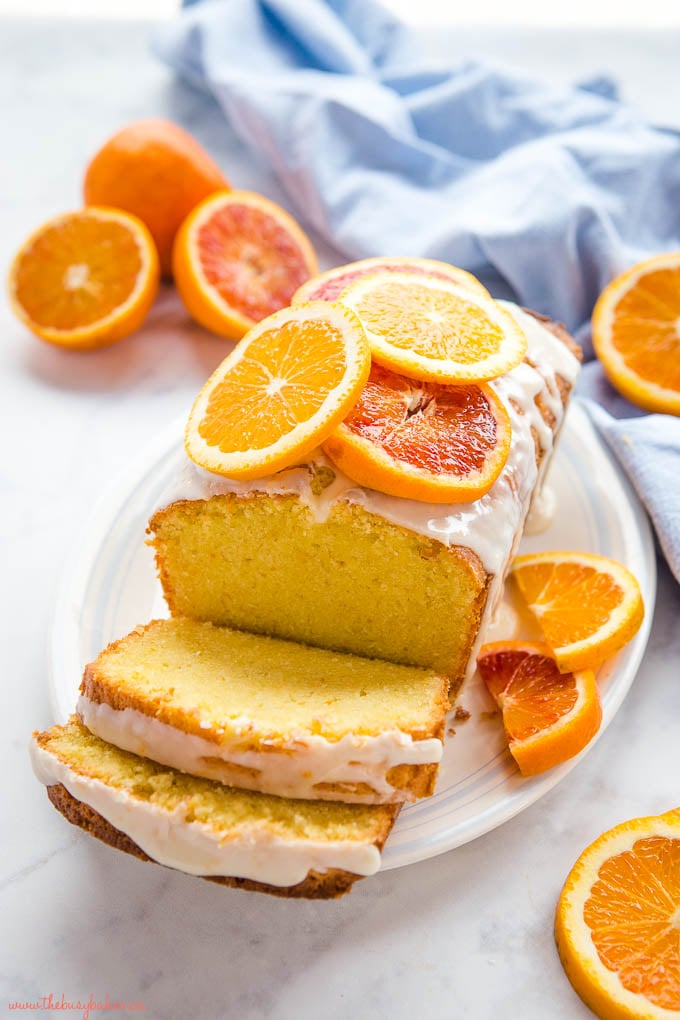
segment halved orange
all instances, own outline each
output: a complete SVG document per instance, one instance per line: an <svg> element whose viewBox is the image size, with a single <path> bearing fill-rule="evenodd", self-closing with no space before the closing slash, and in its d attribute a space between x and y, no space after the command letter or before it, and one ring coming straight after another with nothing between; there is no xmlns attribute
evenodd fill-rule
<svg viewBox="0 0 680 1020"><path fill-rule="evenodd" d="M634 576L620 563L599 555L575 551L557 551L518 556L513 563L511 573L528 608L538 623L562 670L596 668L631 640L641 625L644 615L644 606L639 586Z"/></svg>
<svg viewBox="0 0 680 1020"><path fill-rule="evenodd" d="M634 403L650 411L680 415L680 252L673 252L643 261L613 280L602 293L593 311L592 328L594 348L612 385Z"/></svg>
<svg viewBox="0 0 680 1020"><path fill-rule="evenodd" d="M393 272L382 272L354 281L342 292L339 301L356 311L364 326L373 357L380 365L412 378L443 383L463 383L484 381L508 372L522 361L527 349L526 337L515 319L496 302L444 279Z"/></svg>
<svg viewBox="0 0 680 1020"><path fill-rule="evenodd" d="M460 268L438 260L423 258L398 256L396 257L377 257L367 258L331 269L314 277L302 285L293 296L291 304L297 304L314 300L335 301L349 284L362 277L384 271L423 275L447 280L490 299L488 292L474 275Z"/></svg>
<svg viewBox="0 0 680 1020"><path fill-rule="evenodd" d="M490 489L506 462L511 442L511 424L506 410L492 389L484 384L453 386L415 381L374 364L369 379L356 403L345 420L324 443L323 450L342 471L359 484L393 495L435 503L469 502L479 498Z"/></svg>
<svg viewBox="0 0 680 1020"><path fill-rule="evenodd" d="M173 249L173 275L182 300L192 317L213 332L231 339L239 339L255 324L276 311L287 306L299 286L318 271L317 260L310 241L292 217L277 204L257 194L245 191L220 191L205 199L188 215L177 234Z"/></svg>
<svg viewBox="0 0 680 1020"><path fill-rule="evenodd" d="M42 339L63 348L90 349L108 345L139 329L153 303L159 286L159 261L153 240L146 226L134 215L103 207L88 207L79 211L60 215L45 223L28 238L11 263L8 283L10 300L14 311L30 330Z"/></svg>
<svg viewBox="0 0 680 1020"><path fill-rule="evenodd" d="M548 646L540 643L508 641L483 644L477 659L477 665L483 681L502 712L504 727L510 750L522 774L526 776L538 774L575 756L589 743L600 727L602 716L599 694L594 673L588 670L562 674Z"/></svg>
<svg viewBox="0 0 680 1020"><path fill-rule="evenodd" d="M680 1015L680 808L661 815L639 818L622 823L600 836L581 854L565 882L556 910L555 935L559 955L572 986L594 1013L604 1020L669 1020Z"/></svg>
<svg viewBox="0 0 680 1020"><path fill-rule="evenodd" d="M360 321L349 309L333 303L317 302L277 312L252 329L207 381L193 406L185 433L185 447L190 458L207 470L230 477L246 479L261 477L295 463L327 438L349 411L364 387L370 370L370 353Z"/></svg>

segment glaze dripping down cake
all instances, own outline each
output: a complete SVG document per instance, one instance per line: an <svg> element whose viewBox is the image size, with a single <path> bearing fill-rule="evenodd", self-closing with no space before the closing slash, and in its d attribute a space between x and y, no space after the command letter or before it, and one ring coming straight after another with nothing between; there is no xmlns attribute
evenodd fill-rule
<svg viewBox="0 0 680 1020"><path fill-rule="evenodd" d="M109 646L85 670L76 713L89 730L119 747L189 773L236 786L285 797L381 803L411 800L432 794L442 750L448 699L448 679L431 671L334 652L182 618L154 621Z"/></svg>
<svg viewBox="0 0 680 1020"><path fill-rule="evenodd" d="M164 594L172 613L337 650L432 669L449 675L454 690L461 682L477 637L500 597L505 574L520 539L532 499L541 484L579 367L576 347L563 330L511 304L506 305L527 334L528 356L517 368L490 383L508 410L512 425L512 441L507 463L490 491L474 503L454 505L431 504L395 497L355 485L319 452L298 466L249 483L215 476L187 462L182 476L149 522Z"/></svg>
<svg viewBox="0 0 680 1020"><path fill-rule="evenodd" d="M331 898L344 894L357 879L377 872L380 862L380 852L396 818L400 805L363 806L332 802L288 800L234 788L183 773L136 756L98 738L73 718L68 725L34 735L30 746L34 772L47 787L51 802L67 819L104 842L133 855L225 884L288 896L311 898Z"/></svg>
<svg viewBox="0 0 680 1020"><path fill-rule="evenodd" d="M254 328L204 386L188 421L186 451L209 471L188 460L154 509L148 530L171 619L153 620L114 642L85 669L76 714L67 725L32 735L33 766L55 807L72 823L124 852L224 884L296 897L334 898L380 867L380 854L403 803L433 794L446 728L446 711L468 672L502 594L504 581L532 507L536 506L579 368L579 350L560 326L506 302L501 312L484 291L472 298L446 284L456 308L483 307L515 352L487 383L491 372L470 377L489 429L472 412L442 425L432 393L415 370L396 399L396 418L372 411L366 419L368 450L407 421L422 449L437 429L476 471L493 446L496 460L483 486L448 484L446 458L428 462L435 488L396 486L337 454L382 362L350 305L303 302ZM324 386L342 387L346 354L361 363L336 417L275 460L275 397L293 431L322 413ZM451 328L465 360L479 339L469 319L454 310L432 316L419 312L406 325L429 335L437 321ZM265 391L260 403L251 398L258 389L233 370L251 359ZM451 405L464 399L460 374L446 379ZM297 386L309 418L295 417L290 388ZM328 359L328 344L345 338L344 355ZM390 293L412 284L398 274L389 283ZM392 312L408 307L399 290ZM389 316L382 321L388 338L395 335ZM300 327L306 320L322 322L321 330ZM471 502L442 503L452 495ZM331 384L321 378L330 363ZM430 280L424 291L443 290Z"/></svg>

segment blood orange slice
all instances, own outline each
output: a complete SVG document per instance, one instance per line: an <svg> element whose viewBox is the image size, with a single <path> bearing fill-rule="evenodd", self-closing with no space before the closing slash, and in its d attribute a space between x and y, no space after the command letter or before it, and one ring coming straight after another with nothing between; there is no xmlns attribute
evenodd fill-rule
<svg viewBox="0 0 680 1020"><path fill-rule="evenodd" d="M511 426L507 412L491 388L484 385L451 386L417 382L374 364L368 382L347 418L325 442L324 450L337 466L356 482L384 493L434 503L471 502L489 490L505 463L510 448Z"/></svg>
<svg viewBox="0 0 680 1020"><path fill-rule="evenodd" d="M438 260L412 257L375 257L361 260L337 267L316 276L305 283L296 291L291 302L294 305L313 300L335 301L348 285L361 277L383 271L422 275L446 280L477 293L486 298L491 297L481 283L470 273L460 268Z"/></svg>
<svg viewBox="0 0 680 1020"><path fill-rule="evenodd" d="M591 670L561 674L548 646L540 643L507 641L487 644L481 648L477 661L478 669L487 688L501 710L509 748L523 775L528 776L540 773L573 757L585 747L597 732L601 724L602 712L595 676Z"/></svg>
<svg viewBox="0 0 680 1020"><path fill-rule="evenodd" d="M260 195L243 191L221 191L207 198L190 213L177 234L173 250L173 275L182 300L193 318L213 332L231 339L240 339L253 325L289 304L296 289L317 271L317 260L310 241L290 215L279 206Z"/></svg>

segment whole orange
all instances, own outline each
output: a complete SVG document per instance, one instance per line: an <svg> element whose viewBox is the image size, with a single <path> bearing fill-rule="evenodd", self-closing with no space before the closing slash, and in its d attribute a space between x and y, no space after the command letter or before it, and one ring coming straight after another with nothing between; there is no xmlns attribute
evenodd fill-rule
<svg viewBox="0 0 680 1020"><path fill-rule="evenodd" d="M110 138L94 156L86 170L83 186L85 205L103 205L124 210L135 215L146 224L157 246L163 275L171 276L172 248L175 235L183 220L196 205L213 192L231 187L217 165L193 137L177 125L161 119L149 119L134 122L124 127Z"/></svg>

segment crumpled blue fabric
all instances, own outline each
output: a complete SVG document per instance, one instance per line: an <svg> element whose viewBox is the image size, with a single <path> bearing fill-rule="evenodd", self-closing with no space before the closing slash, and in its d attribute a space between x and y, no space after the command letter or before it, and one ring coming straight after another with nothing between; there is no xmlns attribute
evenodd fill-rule
<svg viewBox="0 0 680 1020"><path fill-rule="evenodd" d="M155 51L185 78L215 97L236 133L271 165L289 197L291 209L350 259L383 254L417 255L441 259L473 271L497 297L508 297L565 323L590 354L588 322L597 295L615 275L643 257L680 247L680 133L648 125L635 111L617 100L615 87L605 79L574 87L553 86L475 61L442 68L420 52L413 33L372 0L202 0L155 33ZM608 385L599 385L594 422L628 473L650 513L671 568L680 581L680 421L663 415L622 423L602 409L622 410ZM593 372L586 368L584 387L592 387ZM620 440L628 428L635 443Z"/></svg>

